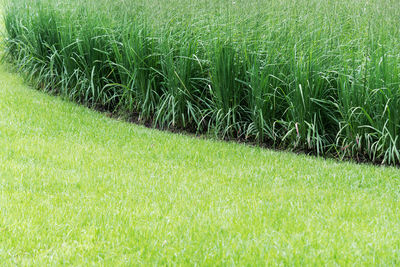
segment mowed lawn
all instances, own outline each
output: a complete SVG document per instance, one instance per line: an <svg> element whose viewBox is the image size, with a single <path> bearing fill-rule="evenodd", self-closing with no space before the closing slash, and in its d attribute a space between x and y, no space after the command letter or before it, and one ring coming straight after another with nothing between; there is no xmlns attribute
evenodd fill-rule
<svg viewBox="0 0 400 267"><path fill-rule="evenodd" d="M24 84L17 75L8 73L3 65L0 72L0 265L134 265L138 264L227 265L301 265L308 264L349 265L400 265L400 169L344 163L230 143L200 139L188 136L157 131L115 120L91 110L33 90Z"/></svg>

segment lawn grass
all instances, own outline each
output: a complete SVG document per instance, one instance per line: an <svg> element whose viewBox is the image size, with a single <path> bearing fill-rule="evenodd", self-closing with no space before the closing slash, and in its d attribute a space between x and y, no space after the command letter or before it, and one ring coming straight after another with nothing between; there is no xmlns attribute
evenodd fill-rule
<svg viewBox="0 0 400 267"><path fill-rule="evenodd" d="M157 131L111 119L102 114L31 89L25 85L17 75L8 73L2 65L0 72L0 259L1 265L127 265L181 264L186 265L311 265L316 264L339 265L400 265L400 171L395 168L343 163L236 144L195 138L183 135Z"/></svg>

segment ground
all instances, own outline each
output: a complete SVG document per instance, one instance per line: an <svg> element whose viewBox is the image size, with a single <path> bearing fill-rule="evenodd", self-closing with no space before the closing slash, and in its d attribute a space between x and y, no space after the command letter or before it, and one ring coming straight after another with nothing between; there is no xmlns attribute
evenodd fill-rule
<svg viewBox="0 0 400 267"><path fill-rule="evenodd" d="M8 73L4 64L0 69L0 261L3 265L59 265L102 265L163 264L168 263L214 265L244 265L271 264L294 265L312 264L343 265L400 265L400 170L395 168L352 164L241 145L157 131L113 119L92 110L34 90L24 84L17 74Z"/></svg>

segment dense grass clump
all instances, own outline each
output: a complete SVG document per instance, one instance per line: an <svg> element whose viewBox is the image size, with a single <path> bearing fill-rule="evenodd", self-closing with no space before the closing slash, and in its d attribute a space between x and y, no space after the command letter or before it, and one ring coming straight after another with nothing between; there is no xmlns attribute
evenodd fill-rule
<svg viewBox="0 0 400 267"><path fill-rule="evenodd" d="M223 138L247 140L276 147L303 150L320 155L332 155L389 164L400 164L400 115L399 22L400 2L392 0L351 1L291 0L273 1L269 0L233 1L200 0L98 1L19 0L8 3L5 13L7 58L12 59L41 89L56 93L86 105L134 116L162 128L183 129L198 133L211 133Z"/></svg>

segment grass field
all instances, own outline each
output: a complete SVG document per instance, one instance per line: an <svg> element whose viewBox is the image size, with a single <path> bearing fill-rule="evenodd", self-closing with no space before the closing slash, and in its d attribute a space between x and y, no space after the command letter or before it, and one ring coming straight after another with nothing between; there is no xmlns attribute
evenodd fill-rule
<svg viewBox="0 0 400 267"><path fill-rule="evenodd" d="M246 140L277 148L300 150L315 154L395 165L400 165L400 93L399 18L400 2L396 0L252 0L248 1L238 0L112 0L9 0L5 9L6 43L7 58L29 77L37 88L55 93L86 105L141 119L161 128L184 129L195 133L210 134L220 138Z"/></svg>
<svg viewBox="0 0 400 267"><path fill-rule="evenodd" d="M0 74L0 265L36 266L51 265L155 265L159 264L208 265L312 265L316 264L339 265L398 265L400 261L400 171L395 168L349 164L236 144L201 139L149 129L108 118L104 115L28 88L17 75L8 73L2 65Z"/></svg>
<svg viewBox="0 0 400 267"><path fill-rule="evenodd" d="M389 164L399 163L398 64L399 2L390 0L232 1L201 0L101 1L15 0L5 8L5 56L23 75L8 72L10 65L0 64L0 266L49 266L216 265L261 265L396 266L400 264L400 172L399 168L356 164L275 151L228 142L160 131L124 122L127 117L136 117L157 127L179 129L230 139L246 139L279 148L301 149L313 153L358 158ZM107 113L99 113L84 106L104 109ZM55 97L32 89L34 88L60 95ZM109 111L124 119L108 118Z"/></svg>

